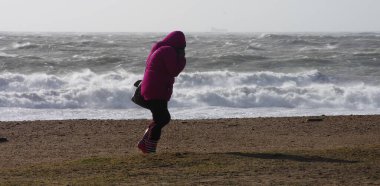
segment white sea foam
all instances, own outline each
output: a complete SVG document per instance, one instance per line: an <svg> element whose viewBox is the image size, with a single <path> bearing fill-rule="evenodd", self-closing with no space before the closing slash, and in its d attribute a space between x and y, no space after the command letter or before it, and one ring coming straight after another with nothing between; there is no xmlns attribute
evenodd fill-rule
<svg viewBox="0 0 380 186"><path fill-rule="evenodd" d="M315 70L305 72L293 73L258 72L246 73L223 71L184 73L177 78L174 90L173 98L170 102L170 109L173 114L173 118L182 119L209 118L242 117L310 115L323 114L367 114L380 113L380 86L370 85L358 82L335 83L319 72ZM130 100L134 90L132 83L141 78L141 74L135 74L124 71L120 71L97 74L89 70L63 75L51 75L39 73L31 74L20 74L6 73L0 74L0 120L68 119L86 118L91 119L127 119L150 118L149 112L134 105Z"/></svg>
<svg viewBox="0 0 380 186"><path fill-rule="evenodd" d="M285 73L265 72L243 73L223 71L184 73L177 78L171 103L171 107L189 107L194 108L206 106L237 108L269 108L274 107L289 108L326 108L349 109L375 109L380 108L380 86L370 85L361 82L351 83L335 83L318 71L312 71L297 73ZM69 108L94 109L118 109L137 108L129 101L134 89L132 85L134 81L141 79L141 76L123 71L97 74L89 70L85 70L61 76L57 75L35 74L31 75L7 73L0 74L0 107L40 108L65 109Z"/></svg>
<svg viewBox="0 0 380 186"><path fill-rule="evenodd" d="M73 55L72 58L83 60L93 60L99 58L96 56L91 56L77 55Z"/></svg>
<svg viewBox="0 0 380 186"><path fill-rule="evenodd" d="M16 57L19 55L15 54L9 54L4 52L0 52L0 57Z"/></svg>
<svg viewBox="0 0 380 186"><path fill-rule="evenodd" d="M333 50L338 48L338 46L337 45L327 44L321 47L313 46L305 46L301 48L298 50L299 52L308 51L316 51L329 50Z"/></svg>
<svg viewBox="0 0 380 186"><path fill-rule="evenodd" d="M37 48L38 46L37 44L33 44L30 42L21 42L23 43L16 42L18 43L13 43L13 48L18 49L26 49Z"/></svg>
<svg viewBox="0 0 380 186"><path fill-rule="evenodd" d="M284 73L264 72L249 73L225 72L220 72L187 73L182 75L178 78L173 101L173 105L178 106L216 106L240 108L268 108L272 107L293 108L332 108L355 109L373 109L380 108L380 86L368 85L364 83L357 82L347 83L334 83L327 77L317 71L311 71L299 73L288 74Z"/></svg>
<svg viewBox="0 0 380 186"><path fill-rule="evenodd" d="M132 93L132 82L138 79L137 75L131 74L124 72L113 72L102 74L96 74L87 69L83 71L69 74L64 76L41 74L42 73L28 75L7 73L0 75L0 107L38 108L50 108L54 109L77 108L125 108L134 107L130 100L130 96Z"/></svg>
<svg viewBox="0 0 380 186"><path fill-rule="evenodd" d="M315 109L302 109L270 108L233 108L204 106L206 107L199 107L195 108L185 107L182 108L174 107L169 108L171 115L173 119L206 119L229 118L244 118L267 117L277 117L300 116L334 115L349 115L353 114L358 115L365 115L380 114L380 109L368 110L333 109L326 108L324 109L319 108ZM152 119L151 113L148 110L140 108L128 109L38 109L16 108L0 108L0 121L13 121L36 120L53 120L76 119L110 119L114 120L123 119Z"/></svg>

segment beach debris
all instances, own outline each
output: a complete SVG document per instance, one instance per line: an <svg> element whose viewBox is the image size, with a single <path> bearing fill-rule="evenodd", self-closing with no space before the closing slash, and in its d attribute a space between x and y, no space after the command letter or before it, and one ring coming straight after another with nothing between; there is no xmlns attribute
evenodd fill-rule
<svg viewBox="0 0 380 186"><path fill-rule="evenodd" d="M8 142L8 139L4 137L0 137L0 143L7 142Z"/></svg>
<svg viewBox="0 0 380 186"><path fill-rule="evenodd" d="M319 117L315 117L317 118L309 118L308 117L307 122L318 122L323 121L323 118Z"/></svg>
<svg viewBox="0 0 380 186"><path fill-rule="evenodd" d="M240 125L238 124L230 124L226 126L230 127L236 127Z"/></svg>

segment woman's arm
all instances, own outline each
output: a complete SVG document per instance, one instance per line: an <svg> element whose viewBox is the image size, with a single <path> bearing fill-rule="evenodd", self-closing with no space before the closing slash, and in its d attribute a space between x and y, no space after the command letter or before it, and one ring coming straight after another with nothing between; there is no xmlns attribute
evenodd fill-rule
<svg viewBox="0 0 380 186"><path fill-rule="evenodd" d="M166 68L171 76L176 77L179 75L179 74L184 68L186 64L186 62L185 53L181 54L178 54L176 50L174 48L170 47L162 47L162 54L164 59L164 63Z"/></svg>

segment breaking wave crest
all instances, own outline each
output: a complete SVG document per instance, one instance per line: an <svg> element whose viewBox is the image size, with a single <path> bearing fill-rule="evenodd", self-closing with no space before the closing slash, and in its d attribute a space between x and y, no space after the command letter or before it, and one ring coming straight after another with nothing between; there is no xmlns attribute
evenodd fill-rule
<svg viewBox="0 0 380 186"><path fill-rule="evenodd" d="M13 43L13 48L18 49L29 49L38 48L39 46L39 45L31 43L32 42L21 42L23 43L18 42L17 43Z"/></svg>
<svg viewBox="0 0 380 186"><path fill-rule="evenodd" d="M205 106L211 106L241 108L268 108L272 107L295 108L328 108L361 109L380 108L380 86L372 85L361 82L335 82L317 70L304 72L292 73L258 72L246 73L223 71L183 73L177 78L171 103L172 108L185 107L195 108ZM116 71L98 74L89 70L85 70L64 75L50 75L41 73L29 74L0 73L0 107L37 108L52 108L56 109L77 108L106 109L137 108L129 99L135 90L132 85L135 80L141 79L142 75L123 71Z"/></svg>
<svg viewBox="0 0 380 186"><path fill-rule="evenodd" d="M58 109L71 108L127 108L133 106L129 99L132 92L132 88L131 84L138 76L124 72L113 72L101 74L97 74L89 70L85 70L80 72L77 72L62 76L38 73L29 75L5 73L0 75L0 107L40 108L54 108Z"/></svg>
<svg viewBox="0 0 380 186"><path fill-rule="evenodd" d="M361 82L344 83L334 82L317 70L305 72L295 73L257 72L253 73L220 72L187 73L183 75L178 79L176 93L174 100L176 104L182 106L193 105L233 107L242 108L273 107L296 108L336 108L355 109L380 108L380 86L368 85Z"/></svg>

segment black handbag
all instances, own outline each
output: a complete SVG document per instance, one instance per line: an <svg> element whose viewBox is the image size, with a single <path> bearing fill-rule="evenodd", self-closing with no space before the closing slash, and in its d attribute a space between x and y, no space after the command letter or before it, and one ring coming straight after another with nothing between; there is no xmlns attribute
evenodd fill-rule
<svg viewBox="0 0 380 186"><path fill-rule="evenodd" d="M135 88L136 87L137 87L135 92L132 98L131 99L134 103L144 108L149 109L148 103L149 102L145 100L141 94L141 84L142 80L139 80L134 83Z"/></svg>

